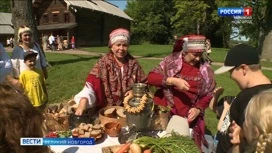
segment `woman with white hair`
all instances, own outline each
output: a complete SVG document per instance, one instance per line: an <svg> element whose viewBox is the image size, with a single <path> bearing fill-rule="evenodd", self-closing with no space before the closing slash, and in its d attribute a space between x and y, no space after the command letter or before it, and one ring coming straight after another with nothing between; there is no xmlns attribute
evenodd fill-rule
<svg viewBox="0 0 272 153"><path fill-rule="evenodd" d="M28 51L32 51L38 54L36 58L36 68L42 70L44 74L45 78L47 78L47 69L46 71L47 64L45 56L38 43L32 41L32 34L33 34L30 28L26 26L20 26L18 32L18 46L15 47L12 53L11 58L12 63L13 67L13 77L16 79L18 79L21 72L22 72L27 69L27 67L24 62L24 53Z"/></svg>
<svg viewBox="0 0 272 153"><path fill-rule="evenodd" d="M5 81L6 76L10 74L12 70L12 66L10 58L6 52L2 44L0 42L0 83Z"/></svg>

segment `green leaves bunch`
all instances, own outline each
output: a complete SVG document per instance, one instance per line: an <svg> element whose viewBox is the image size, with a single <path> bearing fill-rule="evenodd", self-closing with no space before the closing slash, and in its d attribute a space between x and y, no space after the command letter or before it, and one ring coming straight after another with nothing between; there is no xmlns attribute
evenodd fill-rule
<svg viewBox="0 0 272 153"><path fill-rule="evenodd" d="M178 134L174 132L173 131L170 135L170 136L160 138L156 138L145 136L137 139L132 142L135 143L139 144L142 148L147 149L151 149L152 151L152 153L194 153L199 152L199 151L193 140L189 137L183 136Z"/></svg>

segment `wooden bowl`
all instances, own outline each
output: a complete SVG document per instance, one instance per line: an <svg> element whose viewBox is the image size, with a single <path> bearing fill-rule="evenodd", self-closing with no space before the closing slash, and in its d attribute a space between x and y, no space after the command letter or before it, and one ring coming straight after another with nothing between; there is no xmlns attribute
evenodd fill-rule
<svg viewBox="0 0 272 153"><path fill-rule="evenodd" d="M121 131L121 127L122 128L120 124L115 122L109 122L104 125L105 129L105 133L109 135L111 137L117 137L120 133Z"/></svg>
<svg viewBox="0 0 272 153"><path fill-rule="evenodd" d="M109 108L124 109L123 107L119 106L109 106L105 107L99 110L99 119L102 125L104 125L109 122L121 123L119 124L123 127L127 126L126 122L126 118L122 118L118 117L114 118L108 117L104 115L105 110L109 109Z"/></svg>

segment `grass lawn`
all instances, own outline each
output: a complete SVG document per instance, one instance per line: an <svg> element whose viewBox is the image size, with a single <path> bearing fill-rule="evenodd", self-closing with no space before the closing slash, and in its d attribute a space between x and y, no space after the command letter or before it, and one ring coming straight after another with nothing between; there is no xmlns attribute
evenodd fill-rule
<svg viewBox="0 0 272 153"><path fill-rule="evenodd" d="M142 45L130 45L129 52L133 55L148 57L164 57L170 53L171 53L173 45L158 45L148 44L144 44ZM210 55L211 59L216 62L224 62L224 57L225 59L226 54L229 49L223 48L212 48L212 52ZM83 48L81 49L87 51L92 52L99 52L104 53L108 52L108 47L90 47L88 48ZM262 60L261 65L267 67L272 67L272 66L271 62L263 62Z"/></svg>

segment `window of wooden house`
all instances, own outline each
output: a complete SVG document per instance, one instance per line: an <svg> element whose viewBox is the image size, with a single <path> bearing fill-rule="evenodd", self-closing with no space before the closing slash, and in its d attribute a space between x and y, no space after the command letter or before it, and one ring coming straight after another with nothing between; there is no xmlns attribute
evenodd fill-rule
<svg viewBox="0 0 272 153"><path fill-rule="evenodd" d="M48 23L49 22L49 18L47 13L44 13L43 16L43 23Z"/></svg>
<svg viewBox="0 0 272 153"><path fill-rule="evenodd" d="M69 12L64 12L64 22L68 23L69 21L70 23L70 17Z"/></svg>
<svg viewBox="0 0 272 153"><path fill-rule="evenodd" d="M59 22L59 11L53 11L52 14L53 16L53 20L51 21L55 22Z"/></svg>

